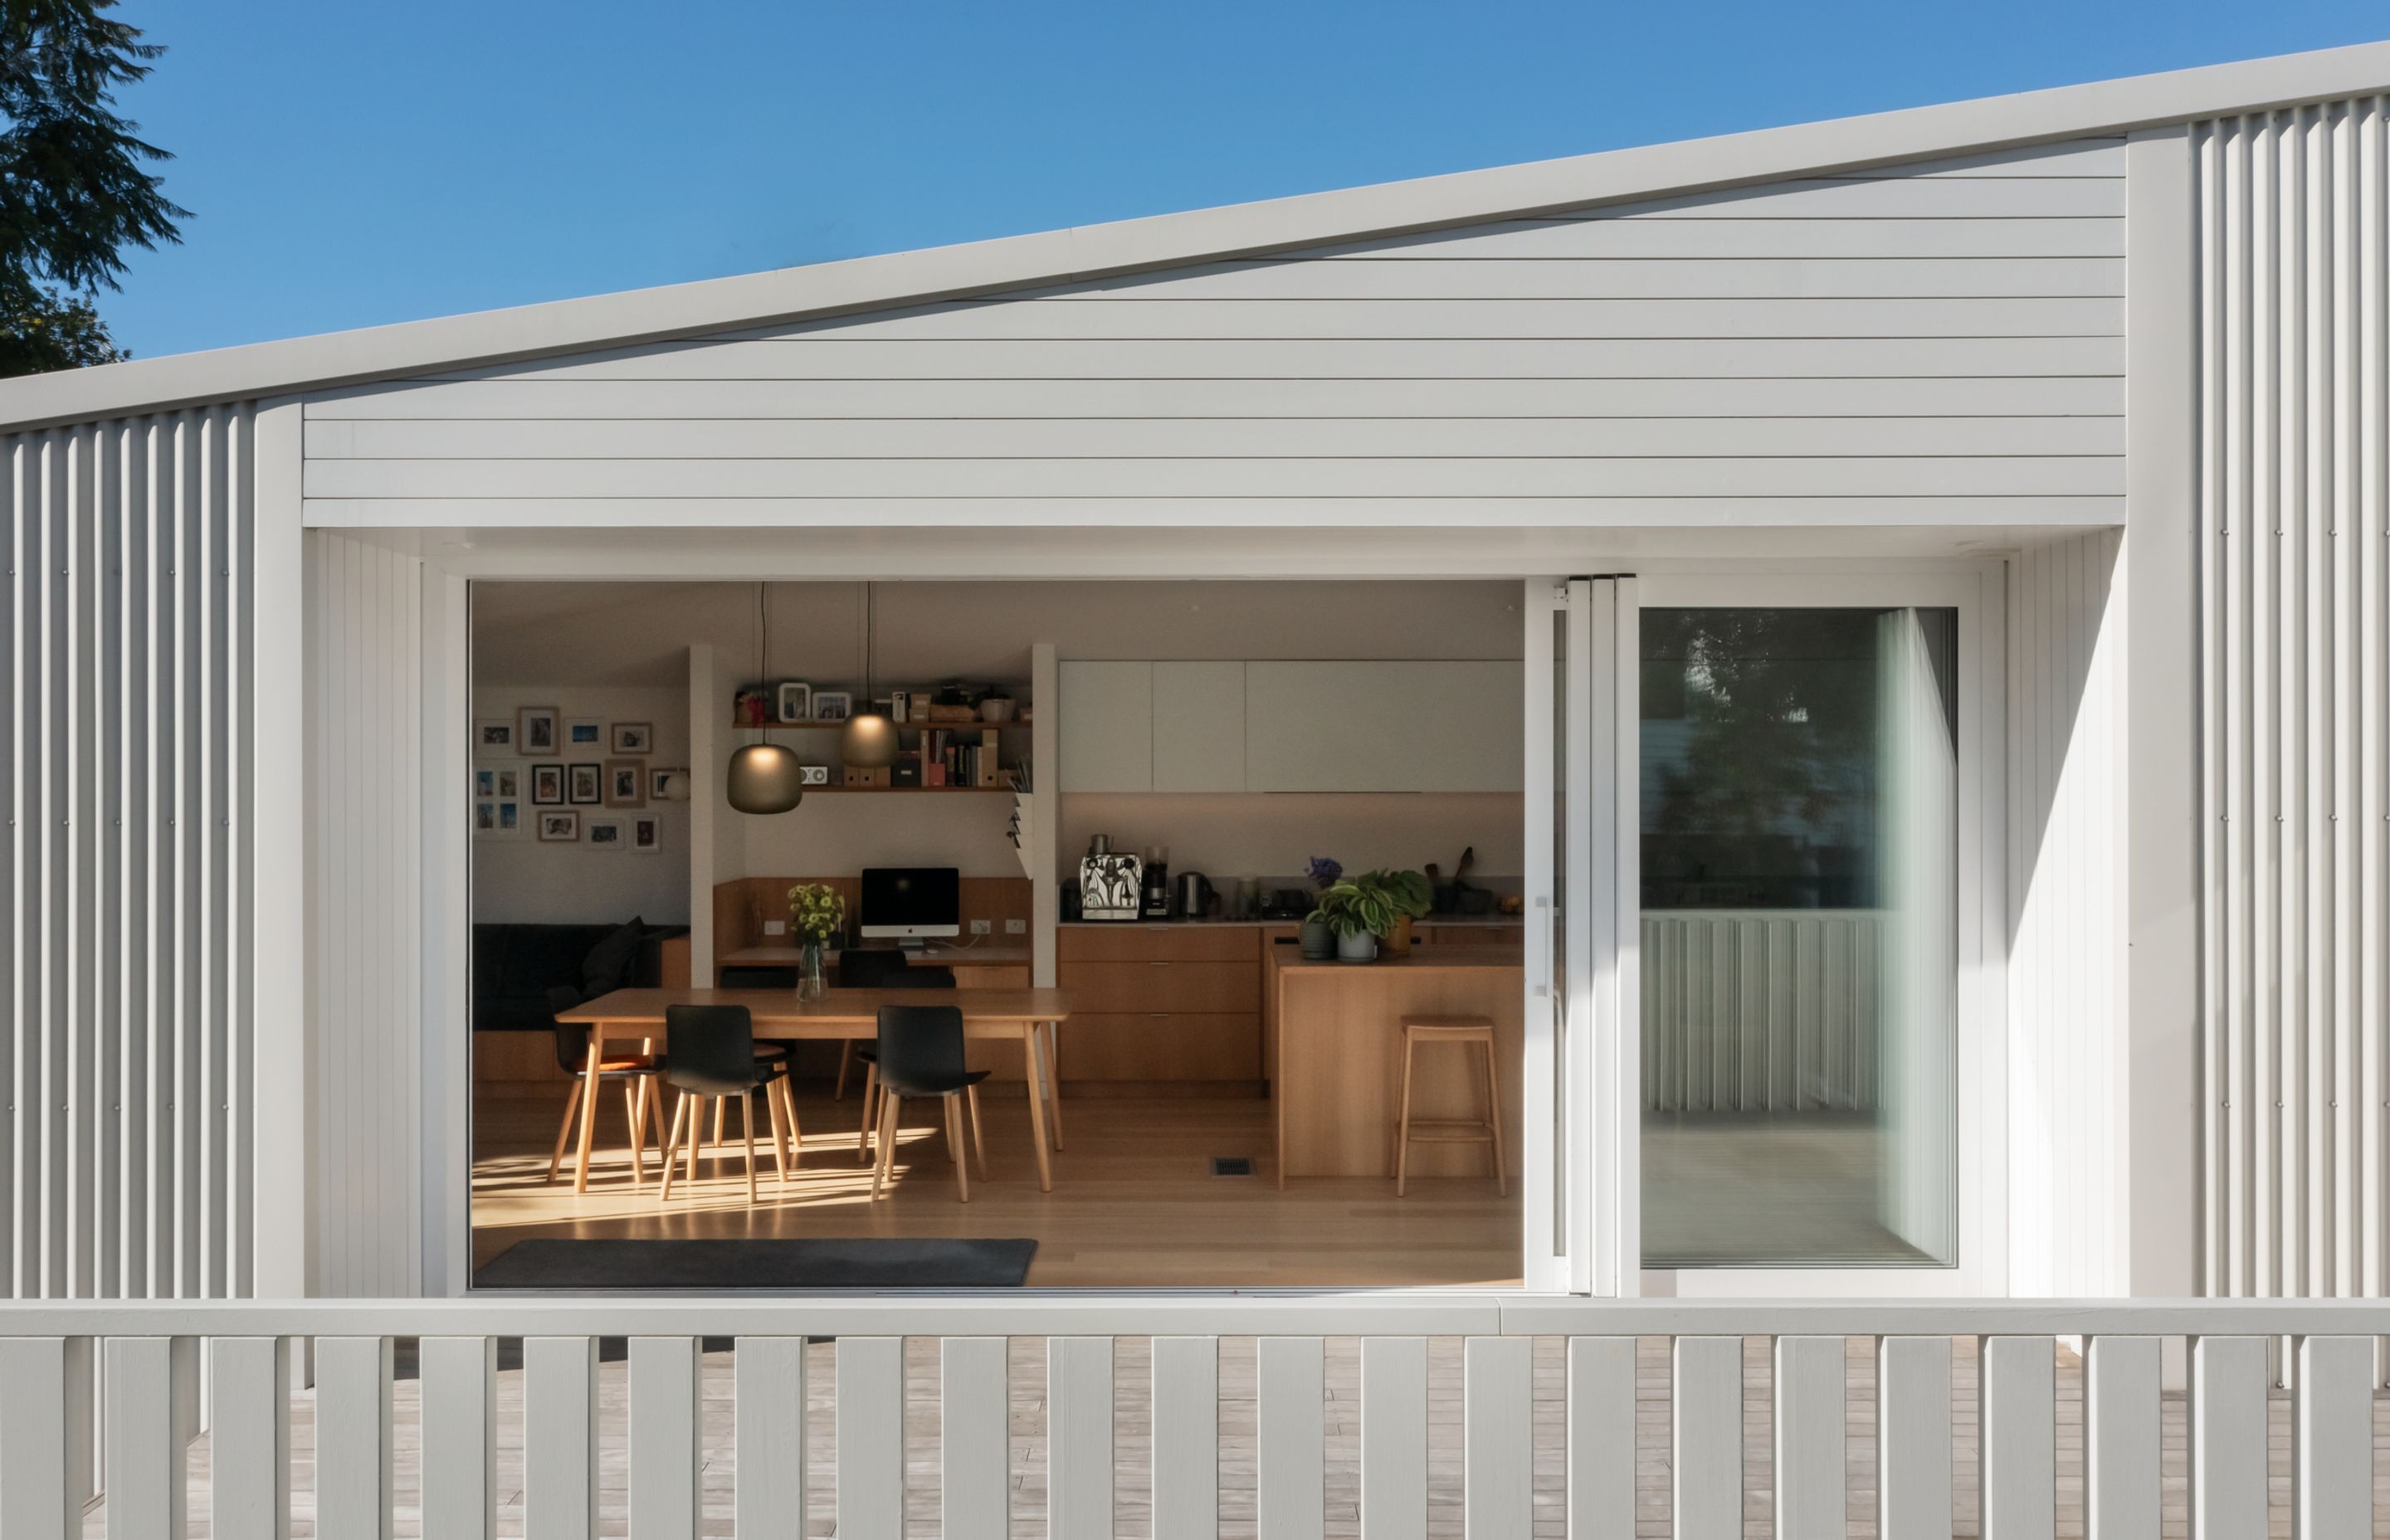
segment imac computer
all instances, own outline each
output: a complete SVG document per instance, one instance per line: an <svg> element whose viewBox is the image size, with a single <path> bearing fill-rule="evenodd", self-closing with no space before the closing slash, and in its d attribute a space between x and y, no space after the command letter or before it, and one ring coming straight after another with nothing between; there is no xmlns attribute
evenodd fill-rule
<svg viewBox="0 0 2390 1540"><path fill-rule="evenodd" d="M957 936L960 932L958 869L941 867L867 868L861 874L859 931L863 938L893 938L908 942L927 938Z"/></svg>

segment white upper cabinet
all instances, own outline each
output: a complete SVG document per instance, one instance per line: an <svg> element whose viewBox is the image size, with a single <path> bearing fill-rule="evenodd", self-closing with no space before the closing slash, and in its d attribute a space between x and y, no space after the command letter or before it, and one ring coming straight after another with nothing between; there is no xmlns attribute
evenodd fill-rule
<svg viewBox="0 0 2390 1540"><path fill-rule="evenodd" d="M1246 786L1253 791L1517 791L1523 787L1523 665L1516 661L1254 661L1247 663Z"/></svg>
<svg viewBox="0 0 2390 1540"><path fill-rule="evenodd" d="M1152 664L1152 790L1169 792L1232 792L1247 790L1247 745L1246 662L1236 661L1157 661Z"/></svg>
<svg viewBox="0 0 2390 1540"><path fill-rule="evenodd" d="M1153 789L1154 664L1145 661L1063 661L1059 664L1060 718L1058 746L1060 761L1059 786L1063 792L1148 791Z"/></svg>

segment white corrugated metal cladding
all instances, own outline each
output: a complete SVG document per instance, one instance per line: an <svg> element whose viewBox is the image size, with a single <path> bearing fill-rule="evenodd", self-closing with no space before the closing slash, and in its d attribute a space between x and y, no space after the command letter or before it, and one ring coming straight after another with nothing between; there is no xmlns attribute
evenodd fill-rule
<svg viewBox="0 0 2390 1540"><path fill-rule="evenodd" d="M8 1123L0 1155L12 1247L11 1297L223 1297L248 1293L251 1281L251 789L252 412L244 404L15 435L6 443L13 528L5 622L9 705L0 772L6 781L12 858L1 960L10 1035L0 1059Z"/></svg>
<svg viewBox="0 0 2390 1540"><path fill-rule="evenodd" d="M2385 1185L2385 951L2390 951L2384 851L2390 841L2389 654L2385 654L2386 453L2390 453L2385 197L2385 98L2376 96L2197 124L2204 738L2206 1276L2217 1294L2384 1294L2390 1187Z"/></svg>

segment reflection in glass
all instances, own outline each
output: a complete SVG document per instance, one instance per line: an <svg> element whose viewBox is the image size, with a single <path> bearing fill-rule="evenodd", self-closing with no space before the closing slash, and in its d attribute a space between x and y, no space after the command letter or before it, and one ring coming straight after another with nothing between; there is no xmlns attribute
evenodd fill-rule
<svg viewBox="0 0 2390 1540"><path fill-rule="evenodd" d="M1642 1246L1646 1266L1950 1265L1957 1260L1955 1077L1957 790L1956 611L1916 609L1647 610L1641 616Z"/></svg>

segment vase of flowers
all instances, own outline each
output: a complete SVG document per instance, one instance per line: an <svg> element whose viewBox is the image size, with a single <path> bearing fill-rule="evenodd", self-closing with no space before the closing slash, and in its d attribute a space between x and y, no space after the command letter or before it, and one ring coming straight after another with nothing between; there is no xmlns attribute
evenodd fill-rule
<svg viewBox="0 0 2390 1540"><path fill-rule="evenodd" d="M844 930L845 909L842 895L835 889L820 882L793 886L789 892L790 929L802 944L802 965L797 992L800 999L819 999L826 992L823 961L823 949Z"/></svg>

